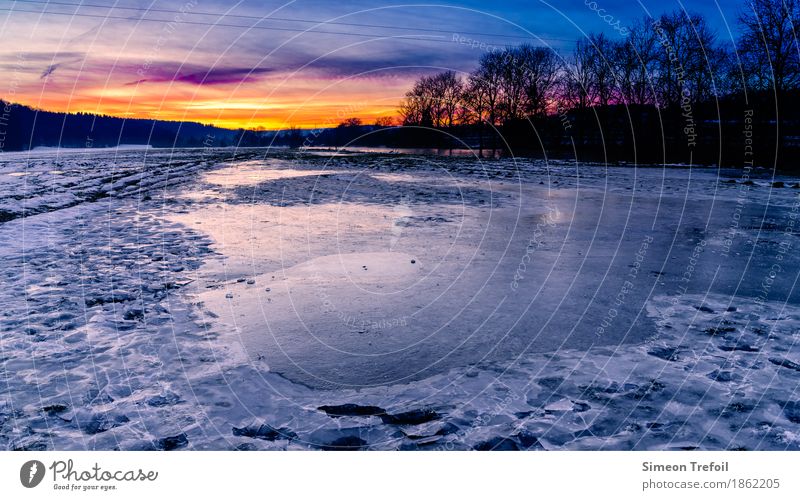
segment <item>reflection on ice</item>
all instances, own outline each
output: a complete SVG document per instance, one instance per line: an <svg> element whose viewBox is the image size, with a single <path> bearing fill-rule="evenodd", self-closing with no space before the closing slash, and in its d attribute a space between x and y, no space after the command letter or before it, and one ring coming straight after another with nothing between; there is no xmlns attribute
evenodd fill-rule
<svg viewBox="0 0 800 500"><path fill-rule="evenodd" d="M289 168L277 168L271 163L260 161L249 161L236 164L212 171L204 176L205 181L211 184L224 187L228 187L258 185L263 182L275 180L309 176L316 177L335 174L335 172L328 170L301 170Z"/></svg>

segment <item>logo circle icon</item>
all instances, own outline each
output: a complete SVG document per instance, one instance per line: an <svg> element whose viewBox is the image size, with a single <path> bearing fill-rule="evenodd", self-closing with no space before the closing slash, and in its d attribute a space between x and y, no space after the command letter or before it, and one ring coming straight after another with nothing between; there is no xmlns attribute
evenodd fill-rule
<svg viewBox="0 0 800 500"><path fill-rule="evenodd" d="M33 488L39 485L43 480L45 473L45 466L41 461L35 460L31 460L24 463L20 470L20 480L23 486L27 488Z"/></svg>

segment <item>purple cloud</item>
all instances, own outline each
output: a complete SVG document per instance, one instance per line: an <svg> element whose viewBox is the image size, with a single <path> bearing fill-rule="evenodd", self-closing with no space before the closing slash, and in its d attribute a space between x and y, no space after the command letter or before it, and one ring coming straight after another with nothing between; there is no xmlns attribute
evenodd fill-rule
<svg viewBox="0 0 800 500"><path fill-rule="evenodd" d="M181 65L177 63L172 62L168 63L158 63L136 69L136 74L144 77L125 85L134 85L147 82L182 82L197 85L219 85L251 82L258 79L262 75L272 72L271 68L257 67L253 68L241 67L215 67L211 68L193 65Z"/></svg>

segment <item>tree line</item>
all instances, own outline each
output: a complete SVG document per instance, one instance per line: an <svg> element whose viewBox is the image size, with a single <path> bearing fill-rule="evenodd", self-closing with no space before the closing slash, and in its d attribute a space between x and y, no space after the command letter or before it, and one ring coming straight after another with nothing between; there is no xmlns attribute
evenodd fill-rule
<svg viewBox="0 0 800 500"><path fill-rule="evenodd" d="M778 127L780 145L786 147L786 138L795 124L797 95L800 88L800 52L793 26L800 26L800 0L751 0L738 18L738 37L734 43L722 42L702 15L680 11L664 14L657 18L642 18L626 29L624 38L611 38L603 34L592 34L576 43L569 54L563 55L551 48L527 44L488 51L482 54L474 71L463 76L451 71L420 77L406 94L398 110L404 125L441 129L482 130L487 127L508 140L507 128L513 140L525 121L533 125L557 121L572 139L584 144L598 143L601 126L627 121L629 126L650 125L654 116L675 142L685 142L688 147L698 146L697 137L713 126L719 128L727 113L741 118L743 108L766 102L775 112L761 112L761 123Z"/></svg>
<svg viewBox="0 0 800 500"><path fill-rule="evenodd" d="M214 147L235 145L236 131L192 122L181 122L125 118L85 113L65 113L44 111L0 100L0 152L28 150L40 146L74 148L94 148L113 147L123 144L148 144L155 147Z"/></svg>

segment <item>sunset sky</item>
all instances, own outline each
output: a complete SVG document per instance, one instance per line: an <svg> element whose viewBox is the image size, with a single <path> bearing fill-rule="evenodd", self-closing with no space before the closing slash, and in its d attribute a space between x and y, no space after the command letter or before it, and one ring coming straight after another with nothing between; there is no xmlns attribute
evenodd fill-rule
<svg viewBox="0 0 800 500"><path fill-rule="evenodd" d="M334 125L345 117L359 117L367 123L380 116L394 116L401 97L418 75L450 69L465 73L474 68L483 50L526 42L550 46L567 55L576 41L592 31L620 37L613 25L618 19L622 26L643 15L656 16L667 10L686 9L705 14L722 39L729 39L743 2L736 0L685 2L670 0L631 2L626 0L468 1L416 5L376 1L339 1L303 0L282 2L238 0L139 1L59 0L55 1L0 1L0 67L4 77L0 83L0 98L51 111L103 113L117 116L196 121L234 128L320 127ZM469 40L485 46L472 47Z"/></svg>

